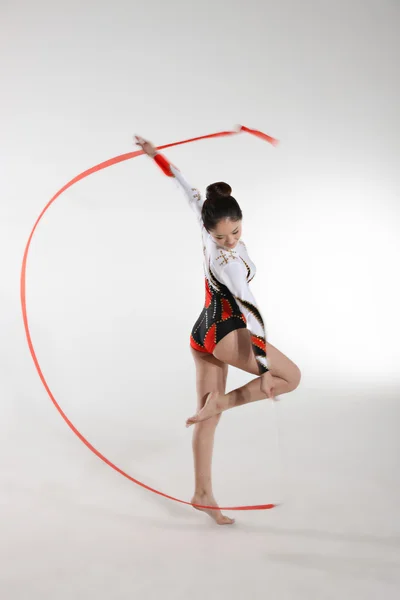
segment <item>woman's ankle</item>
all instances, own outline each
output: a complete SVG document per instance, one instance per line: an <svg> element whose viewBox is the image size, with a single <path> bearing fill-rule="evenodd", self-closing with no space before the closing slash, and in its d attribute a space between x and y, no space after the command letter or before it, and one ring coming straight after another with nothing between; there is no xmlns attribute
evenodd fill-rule
<svg viewBox="0 0 400 600"><path fill-rule="evenodd" d="M194 494L194 497L212 497L213 494L211 488L200 487L196 487Z"/></svg>

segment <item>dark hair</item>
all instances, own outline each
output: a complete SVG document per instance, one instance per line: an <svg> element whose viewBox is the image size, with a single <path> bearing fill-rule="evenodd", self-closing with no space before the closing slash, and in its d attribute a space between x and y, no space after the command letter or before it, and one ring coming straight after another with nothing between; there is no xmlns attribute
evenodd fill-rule
<svg viewBox="0 0 400 600"><path fill-rule="evenodd" d="M202 217L204 225L207 231L213 230L220 220L227 219L234 221L238 221L242 219L242 212L238 203L235 198L231 196L232 189L226 182L218 182L209 185L206 189L206 199L202 207Z"/></svg>

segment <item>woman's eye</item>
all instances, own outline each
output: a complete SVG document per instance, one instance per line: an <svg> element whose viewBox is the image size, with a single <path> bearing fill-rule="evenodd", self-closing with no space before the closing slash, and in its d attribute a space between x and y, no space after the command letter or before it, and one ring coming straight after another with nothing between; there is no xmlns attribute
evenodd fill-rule
<svg viewBox="0 0 400 600"><path fill-rule="evenodd" d="M219 240L224 239L224 236L220 237L222 236L215 236L217 237L215 238ZM232 235L236 235L238 232L239 231L236 231L232 233L234 234Z"/></svg>

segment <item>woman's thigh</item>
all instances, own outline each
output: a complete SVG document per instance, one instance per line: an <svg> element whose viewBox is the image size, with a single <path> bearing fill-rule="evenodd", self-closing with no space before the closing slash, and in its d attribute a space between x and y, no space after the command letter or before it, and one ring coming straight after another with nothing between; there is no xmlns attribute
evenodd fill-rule
<svg viewBox="0 0 400 600"><path fill-rule="evenodd" d="M240 329L231 332L222 339L217 345L214 350L214 357L220 361L255 375L259 375L258 365L252 348L251 337L250 333L248 329ZM266 348L268 367L272 376L279 377L292 384L297 386L300 380L301 375L300 370L297 365L270 343L266 342Z"/></svg>
<svg viewBox="0 0 400 600"><path fill-rule="evenodd" d="M228 370L228 364L221 361L211 354L197 351L191 347L190 349L195 362L196 370L196 383L198 406L199 410L203 407L208 394L213 391L218 391L224 394L226 390L226 386Z"/></svg>

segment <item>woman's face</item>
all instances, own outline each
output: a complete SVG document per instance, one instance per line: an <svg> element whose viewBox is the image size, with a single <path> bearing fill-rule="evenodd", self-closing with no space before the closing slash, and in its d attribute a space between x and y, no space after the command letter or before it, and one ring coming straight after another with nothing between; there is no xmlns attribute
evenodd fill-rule
<svg viewBox="0 0 400 600"><path fill-rule="evenodd" d="M217 225L210 233L214 240L221 246L228 250L234 249L240 239L242 232L242 221L233 221L229 219L225 219L220 221L219 221Z"/></svg>

